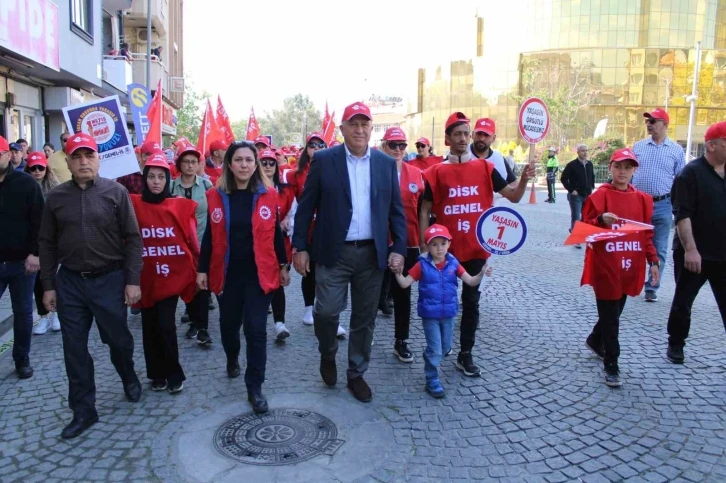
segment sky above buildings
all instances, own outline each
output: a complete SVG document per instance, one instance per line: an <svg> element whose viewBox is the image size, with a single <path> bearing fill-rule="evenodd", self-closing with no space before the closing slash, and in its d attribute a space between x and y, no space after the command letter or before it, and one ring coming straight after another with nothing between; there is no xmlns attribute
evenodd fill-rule
<svg viewBox="0 0 726 483"><path fill-rule="evenodd" d="M327 0L310 0L305 2L272 0L239 2L234 0L189 0L184 2L184 67L198 91L206 90L215 98L219 93L232 120L246 119L252 105L257 115L281 106L284 98L299 93L307 94L319 108L323 108L327 99L331 109L341 113L344 106L373 94L384 96L416 96L417 69L449 60L474 57L476 46L476 7L493 18L492 5L484 12L480 5L494 3L490 0L437 1L425 2L386 0L368 0L359 3Z"/></svg>

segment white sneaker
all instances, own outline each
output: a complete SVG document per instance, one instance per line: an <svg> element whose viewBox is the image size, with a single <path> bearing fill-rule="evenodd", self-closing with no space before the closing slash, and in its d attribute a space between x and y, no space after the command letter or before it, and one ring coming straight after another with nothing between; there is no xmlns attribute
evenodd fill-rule
<svg viewBox="0 0 726 483"><path fill-rule="evenodd" d="M345 329L340 325L338 325L337 333L337 337L342 339L346 337L347 335L347 333Z"/></svg>
<svg viewBox="0 0 726 483"><path fill-rule="evenodd" d="M49 321L47 316L44 316L40 318L40 319L33 329L33 334L37 335L41 335L46 333L49 329L50 325L50 321Z"/></svg>
<svg viewBox="0 0 726 483"><path fill-rule="evenodd" d="M308 326L313 325L314 321L313 312L313 306L306 306L303 318L303 324Z"/></svg>
<svg viewBox="0 0 726 483"><path fill-rule="evenodd" d="M59 318L55 312L50 312L49 317L51 321L51 329L56 332L61 330L61 326L60 323Z"/></svg>
<svg viewBox="0 0 726 483"><path fill-rule="evenodd" d="M283 322L275 322L275 326L276 338L279 341L283 340L290 336L290 333Z"/></svg>

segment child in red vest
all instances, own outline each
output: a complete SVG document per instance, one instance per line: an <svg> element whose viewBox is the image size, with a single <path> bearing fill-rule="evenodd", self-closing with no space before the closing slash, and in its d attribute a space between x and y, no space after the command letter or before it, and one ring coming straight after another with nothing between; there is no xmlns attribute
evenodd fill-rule
<svg viewBox="0 0 726 483"><path fill-rule="evenodd" d="M455 316L458 311L458 278L468 285L473 286L479 285L484 275L491 276L492 267L485 267L475 276L469 275L455 257L447 252L452 238L447 228L441 225L434 224L425 231L425 242L429 249L428 253L420 256L418 262L408 271L408 275L404 277L401 270L396 275L396 279L401 288L409 288L414 281L419 281L418 314L422 319L427 345L424 353L426 384L426 392L435 398L445 397L445 391L439 379L438 367L442 357L451 349Z"/></svg>
<svg viewBox="0 0 726 483"><path fill-rule="evenodd" d="M619 320L628 296L638 296L644 287L643 275L647 258L654 281L659 277L659 260L652 241L653 231L645 231L628 234L614 239L588 244L581 285L592 285L595 293L599 319L586 341L586 346L604 360L605 382L610 387L620 387L622 383L619 375L618 358L620 353L619 338ZM653 212L653 200L651 196L637 190L629 183L638 165L637 156L628 148L622 148L612 154L609 166L612 182L604 184L588 197L583 207L582 218L585 223L605 228L617 229L622 221L628 220L650 224Z"/></svg>

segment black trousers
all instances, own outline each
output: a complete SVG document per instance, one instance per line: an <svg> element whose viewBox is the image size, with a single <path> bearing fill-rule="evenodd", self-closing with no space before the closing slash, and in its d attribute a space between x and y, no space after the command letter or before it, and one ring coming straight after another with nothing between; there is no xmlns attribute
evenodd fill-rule
<svg viewBox="0 0 726 483"><path fill-rule="evenodd" d="M548 198L550 200L554 201L556 198L556 178L553 176L551 180L549 176L547 176Z"/></svg>
<svg viewBox="0 0 726 483"><path fill-rule="evenodd" d="M245 372L245 381L248 391L259 390L265 379L266 359L266 326L268 311L272 298L272 294L265 294L258 283L240 280L238 275L229 268L223 292L219 297L220 329L222 344L227 357L227 366L237 363L241 349L240 338L240 329L242 329L245 337L247 366Z"/></svg>
<svg viewBox="0 0 726 483"><path fill-rule="evenodd" d="M275 290L272 294L271 306L272 308L274 322L285 322L286 306L286 298L284 288L282 286Z"/></svg>
<svg viewBox="0 0 726 483"><path fill-rule="evenodd" d="M598 320L592 331L592 342L596 347L602 345L605 351L604 364L605 369L618 370L618 359L620 354L619 337L619 320L627 300L627 295L624 295L620 300L607 300L597 299L596 302L598 313Z"/></svg>
<svg viewBox="0 0 726 483"><path fill-rule="evenodd" d="M43 296L44 292L41 281L39 275L37 275L35 280L34 287L34 298L37 310L38 315L42 317L48 315L49 311L45 307L43 303Z"/></svg>
<svg viewBox="0 0 726 483"><path fill-rule="evenodd" d="M209 306L210 292L207 290L203 290L197 292L193 300L186 304L187 312L188 313L192 324L199 330L208 330L209 312Z"/></svg>
<svg viewBox="0 0 726 483"><path fill-rule="evenodd" d="M480 297L479 286L472 287L463 283L462 294L462 311L460 327L460 344L462 352L470 352L474 347L476 331L479 323L479 303ZM475 259L460 263L468 274L473 276L479 273L486 263L486 260L480 259Z"/></svg>
<svg viewBox="0 0 726 483"><path fill-rule="evenodd" d="M135 373L133 360L134 342L127 324L127 308L124 302L125 279L123 270L117 270L93 279L84 279L79 275L61 268L56 276L57 303L58 315L61 325L65 363L69 384L68 405L76 416L88 416L96 414L95 403L96 390L94 377L94 362L88 350L88 337L94 319L98 328L102 342L109 346L111 360L124 385L139 381Z"/></svg>
<svg viewBox="0 0 726 483"><path fill-rule="evenodd" d="M147 378L151 380L165 380L171 385L177 385L186 379L179 360L176 325L176 309L179 296L173 296L157 302L152 308L142 308L141 313L143 344L144 354L147 367Z"/></svg>
<svg viewBox="0 0 726 483"><path fill-rule="evenodd" d="M390 293L394 303L395 340L405 340L409 338L409 334L411 313L411 286L405 289L401 288L390 271L386 271L393 279L390 286ZM417 263L420 252L419 247L408 247L404 263L403 276L407 276L410 269Z"/></svg>
<svg viewBox="0 0 726 483"><path fill-rule="evenodd" d="M306 276L302 277L301 282L301 288L303 296L304 301L304 305L307 307L313 306L315 301L315 291L316 287L315 276L315 263L310 260L310 272Z"/></svg>
<svg viewBox="0 0 726 483"><path fill-rule="evenodd" d="M700 274L686 270L684 264L685 254L684 250L674 250L673 254L676 288L669 316L667 329L669 336L669 345L683 347L689 334L691 319L691 311L695 298L707 280L710 284L715 298L725 327L726 329L726 261L718 261L702 260Z"/></svg>

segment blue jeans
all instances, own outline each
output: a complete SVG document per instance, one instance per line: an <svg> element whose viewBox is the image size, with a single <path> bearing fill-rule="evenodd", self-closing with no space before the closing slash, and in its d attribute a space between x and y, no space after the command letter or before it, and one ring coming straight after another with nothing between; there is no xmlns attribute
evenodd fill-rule
<svg viewBox="0 0 726 483"><path fill-rule="evenodd" d="M25 261L20 261L0 263L0 297L9 286L14 320L14 341L12 354L14 361L19 362L29 356L33 325L33 292L36 275L35 273L29 275L25 273Z"/></svg>
<svg viewBox="0 0 726 483"><path fill-rule="evenodd" d="M651 223L655 226L653 240L660 262L660 273L663 274L665 267L670 231L673 219L672 214L672 206L670 198L655 203L653 215ZM653 285L649 270L648 273L648 279L645 285L645 291L655 291L659 288L660 283Z"/></svg>
<svg viewBox="0 0 726 483"><path fill-rule="evenodd" d="M573 229L576 221L581 221L582 210L584 202L586 197L582 195L574 195L568 192L567 198L569 203L571 214L571 226L570 231Z"/></svg>
<svg viewBox="0 0 726 483"><path fill-rule="evenodd" d="M423 319L422 321L427 345L424 352L424 370L427 384L439 378L438 372L438 368L443 355L451 349L453 337L454 318L448 318L446 319Z"/></svg>

